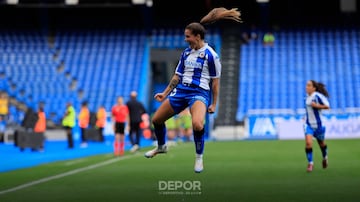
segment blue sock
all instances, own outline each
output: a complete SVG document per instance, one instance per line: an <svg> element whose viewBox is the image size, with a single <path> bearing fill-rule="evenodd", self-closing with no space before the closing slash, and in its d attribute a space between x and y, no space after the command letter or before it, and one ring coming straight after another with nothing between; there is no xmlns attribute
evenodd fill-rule
<svg viewBox="0 0 360 202"><path fill-rule="evenodd" d="M323 147L320 146L323 158L325 158L327 155L327 145L326 145Z"/></svg>
<svg viewBox="0 0 360 202"><path fill-rule="evenodd" d="M156 138L157 136L158 145L164 145L166 141L165 139L166 137L166 129L165 124L154 124L155 132Z"/></svg>
<svg viewBox="0 0 360 202"><path fill-rule="evenodd" d="M309 163L313 162L312 148L307 148L305 149L306 153L306 156Z"/></svg>
<svg viewBox="0 0 360 202"><path fill-rule="evenodd" d="M200 130L202 131L193 131L194 135L194 139L195 145L196 153L200 155L201 154L203 154L204 146L204 129Z"/></svg>

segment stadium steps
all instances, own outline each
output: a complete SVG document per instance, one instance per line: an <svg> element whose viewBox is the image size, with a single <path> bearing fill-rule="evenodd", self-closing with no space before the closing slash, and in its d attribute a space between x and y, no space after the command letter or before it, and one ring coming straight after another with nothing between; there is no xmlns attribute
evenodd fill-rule
<svg viewBox="0 0 360 202"><path fill-rule="evenodd" d="M224 126L237 125L236 116L238 90L239 84L238 86L239 64L239 60L240 50L239 48L240 44L240 40L239 38L240 34L233 30L227 30L222 33L222 48L221 52L222 70L219 100L218 113L215 122L215 126Z"/></svg>

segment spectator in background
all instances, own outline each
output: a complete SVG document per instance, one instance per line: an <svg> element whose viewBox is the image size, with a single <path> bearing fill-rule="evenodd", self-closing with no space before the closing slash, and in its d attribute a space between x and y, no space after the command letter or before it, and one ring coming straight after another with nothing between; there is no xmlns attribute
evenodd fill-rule
<svg viewBox="0 0 360 202"><path fill-rule="evenodd" d="M126 104L129 110L130 125L129 134L132 147L130 151L133 152L139 150L140 146L141 131L140 124L142 121L142 115L146 113L146 112L145 108L143 104L137 100L137 93L136 91L132 91L130 95L130 99ZM135 137L134 139L134 135L135 133Z"/></svg>
<svg viewBox="0 0 360 202"><path fill-rule="evenodd" d="M8 119L7 118L9 110L9 100L8 96L6 92L0 92L0 121L4 121Z"/></svg>
<svg viewBox="0 0 360 202"><path fill-rule="evenodd" d="M242 32L241 37L242 41L246 44L250 43L252 40L256 40L258 39L258 35L256 26L253 24L249 27L251 28L247 28L246 31Z"/></svg>
<svg viewBox="0 0 360 202"><path fill-rule="evenodd" d="M25 105L26 110L22 123L23 124L21 124L24 129L28 131L33 131L34 128L36 123L38 120L38 115L36 111L31 107L26 107Z"/></svg>
<svg viewBox="0 0 360 202"><path fill-rule="evenodd" d="M106 111L104 106L100 106L98 109L96 116L96 127L98 128L100 137L100 141L103 142L104 140L104 136L103 132L106 122Z"/></svg>
<svg viewBox="0 0 360 202"><path fill-rule="evenodd" d="M4 132L5 132L8 118L9 108L9 102L8 95L4 92L0 91L0 139L2 139L1 137Z"/></svg>
<svg viewBox="0 0 360 202"><path fill-rule="evenodd" d="M90 112L88 108L87 103L85 100L82 104L82 106L78 117L79 121L79 125L81 134L81 142L80 147L84 148L88 146L85 132L86 134L86 129L88 128L90 120Z"/></svg>
<svg viewBox="0 0 360 202"><path fill-rule="evenodd" d="M67 136L68 148L72 149L74 146L73 141L72 130L75 125L76 113L74 108L70 102L69 101L66 105L66 111L63 118L62 123L62 124L66 131Z"/></svg>
<svg viewBox="0 0 360 202"><path fill-rule="evenodd" d="M37 114L38 114L38 119L35 125L34 130L35 133L40 133L44 138L45 136L44 134L46 130L46 116L44 111L44 107L42 105L40 106L39 106ZM41 147L40 145L39 151L44 151L44 142L42 142Z"/></svg>
<svg viewBox="0 0 360 202"><path fill-rule="evenodd" d="M146 113L142 115L142 122L140 123L140 127L142 131L143 135L144 138L146 139L150 139L152 138L150 122L150 116Z"/></svg>
<svg viewBox="0 0 360 202"><path fill-rule="evenodd" d="M263 45L266 46L271 46L271 47L273 46L275 41L275 37L271 31L268 31L268 32L264 34L263 39Z"/></svg>
<svg viewBox="0 0 360 202"><path fill-rule="evenodd" d="M250 28L250 39L253 40L257 40L258 38L258 30L255 24L252 24Z"/></svg>
<svg viewBox="0 0 360 202"><path fill-rule="evenodd" d="M129 112L128 108L123 102L123 96L122 98L121 96L117 98L117 104L112 107L112 116L114 124L115 141L114 142L114 155L116 156L120 156L124 154L125 143L124 138L125 130L125 126L126 122L129 123Z"/></svg>

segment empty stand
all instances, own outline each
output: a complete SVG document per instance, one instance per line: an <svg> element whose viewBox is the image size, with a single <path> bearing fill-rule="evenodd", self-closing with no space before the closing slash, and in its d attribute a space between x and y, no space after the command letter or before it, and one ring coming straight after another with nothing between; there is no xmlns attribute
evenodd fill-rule
<svg viewBox="0 0 360 202"><path fill-rule="evenodd" d="M330 102L332 109L345 112L351 109L360 107L360 85L359 81L360 75L360 30L355 28L343 29L330 28L318 29L296 30L283 30L274 33L276 38L274 47L264 47L260 40L250 42L249 44L241 46L241 53L239 90L237 120L243 120L247 113L252 110L274 109L289 109L295 112L304 107L305 89L306 81L312 79L325 83L330 95Z"/></svg>
<svg viewBox="0 0 360 202"><path fill-rule="evenodd" d="M70 101L74 104L76 109L80 109L80 103L86 99L89 103L90 110L96 111L98 106L103 105L109 110L116 100L116 96L124 96L126 100L131 90L139 90L140 78L144 58L144 51L147 41L143 32L135 30L57 30L55 35L53 44L48 41L48 36L36 30L21 30L17 31L8 30L1 33L0 38L0 54L1 70L4 74L1 84L2 90L6 90L11 96L31 107L37 108L37 102L44 102L46 115L59 123L63 115L66 102Z"/></svg>

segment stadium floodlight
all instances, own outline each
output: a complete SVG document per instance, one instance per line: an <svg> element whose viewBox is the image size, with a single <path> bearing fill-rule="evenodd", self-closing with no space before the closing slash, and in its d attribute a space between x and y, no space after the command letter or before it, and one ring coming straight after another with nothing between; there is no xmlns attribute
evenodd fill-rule
<svg viewBox="0 0 360 202"><path fill-rule="evenodd" d="M357 4L356 0L341 0L340 3L340 10L345 13L355 13L357 10Z"/></svg>
<svg viewBox="0 0 360 202"><path fill-rule="evenodd" d="M79 0L65 0L65 4L68 5L77 5L79 2Z"/></svg>
<svg viewBox="0 0 360 202"><path fill-rule="evenodd" d="M6 0L7 5L8 4L15 5L19 3L19 0Z"/></svg>
<svg viewBox="0 0 360 202"><path fill-rule="evenodd" d="M255 0L259 3L269 3L270 0Z"/></svg>
<svg viewBox="0 0 360 202"><path fill-rule="evenodd" d="M153 1L151 0L147 0L146 3L146 4L148 7L152 7L153 5Z"/></svg>
<svg viewBox="0 0 360 202"><path fill-rule="evenodd" d="M132 4L137 5L146 5L148 7L152 7L153 3L153 0L132 0Z"/></svg>
<svg viewBox="0 0 360 202"><path fill-rule="evenodd" d="M132 0L132 3L135 5L142 5L146 3L146 0Z"/></svg>

